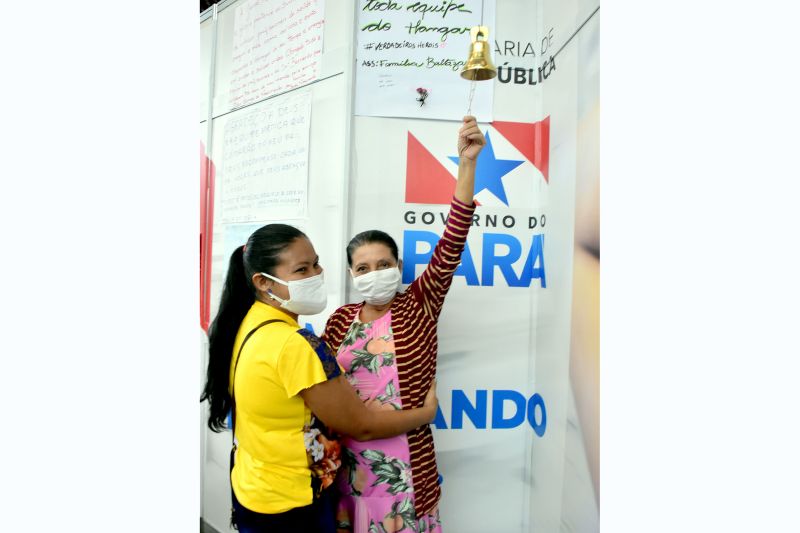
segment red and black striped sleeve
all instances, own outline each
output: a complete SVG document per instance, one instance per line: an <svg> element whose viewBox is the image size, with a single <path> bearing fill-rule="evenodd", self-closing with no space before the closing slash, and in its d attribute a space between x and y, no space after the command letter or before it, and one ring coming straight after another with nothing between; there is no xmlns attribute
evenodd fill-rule
<svg viewBox="0 0 800 533"><path fill-rule="evenodd" d="M453 197L443 234L435 247L429 264L424 271L409 287L421 304L425 313L433 320L437 320L442 308L446 294L452 282L454 273L460 263L475 208L474 202L470 205L464 203Z"/></svg>

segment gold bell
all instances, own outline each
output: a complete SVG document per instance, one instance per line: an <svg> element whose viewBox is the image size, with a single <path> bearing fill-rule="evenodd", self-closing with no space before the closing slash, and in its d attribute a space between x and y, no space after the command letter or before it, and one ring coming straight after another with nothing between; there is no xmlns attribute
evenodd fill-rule
<svg viewBox="0 0 800 533"><path fill-rule="evenodd" d="M489 31L487 26L475 26L470 29L471 42L469 57L460 74L462 78L472 81L481 81L491 79L497 75L497 68L492 64L489 53L489 43L488 39Z"/></svg>

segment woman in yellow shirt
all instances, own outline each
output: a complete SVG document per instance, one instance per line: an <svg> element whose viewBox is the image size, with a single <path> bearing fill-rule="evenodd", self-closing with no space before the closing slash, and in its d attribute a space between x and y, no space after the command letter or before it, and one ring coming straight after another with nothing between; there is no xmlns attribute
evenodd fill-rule
<svg viewBox="0 0 800 533"><path fill-rule="evenodd" d="M201 400L209 400L209 427L216 432L224 430L229 411L232 415L235 440L231 476L233 515L240 533L333 531L333 514L323 489L330 485L341 462L339 445L330 436L329 429L363 441L400 435L434 420L437 404L433 386L422 408L389 412L368 409L347 381L325 343L297 323L298 314L309 315L323 311L326 301L322 267L309 239L299 229L283 224L269 224L252 233L246 244L232 254L217 316L209 327L209 360L206 383Z"/></svg>

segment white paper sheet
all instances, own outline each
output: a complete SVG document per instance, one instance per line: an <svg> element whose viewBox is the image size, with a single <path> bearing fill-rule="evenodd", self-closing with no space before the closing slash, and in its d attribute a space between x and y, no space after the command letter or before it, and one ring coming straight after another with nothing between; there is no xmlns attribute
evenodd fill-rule
<svg viewBox="0 0 800 533"><path fill-rule="evenodd" d="M230 108L234 109L308 83L318 78L320 73L323 39L325 4L324 0L247 0L236 7L231 65Z"/></svg>
<svg viewBox="0 0 800 533"><path fill-rule="evenodd" d="M495 4L493 0L473 0L436 2L360 0L357 4L359 11L357 39L356 115L459 120L467 113L471 82L460 77L460 72L468 56L471 42L469 28L481 24L489 27L488 41L490 52L495 47L493 39ZM471 113L484 122L492 120L493 80L476 82ZM423 104L418 101L418 88L426 88L428 95Z"/></svg>
<svg viewBox="0 0 800 533"><path fill-rule="evenodd" d="M306 216L311 102L311 92L301 92L276 98L255 106L253 110L229 120L225 125L222 170L222 193L221 222L234 223L302 218Z"/></svg>

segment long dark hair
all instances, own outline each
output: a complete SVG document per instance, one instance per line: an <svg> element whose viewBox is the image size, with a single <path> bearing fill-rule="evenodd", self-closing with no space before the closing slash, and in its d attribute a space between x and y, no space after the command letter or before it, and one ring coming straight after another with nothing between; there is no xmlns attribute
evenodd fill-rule
<svg viewBox="0 0 800 533"><path fill-rule="evenodd" d="M298 229L284 224L269 224L259 229L250 236L245 246L238 247L231 256L218 311L208 330L209 344L209 357L206 382L200 401L209 400L209 413L208 426L212 431L219 432L226 428L226 418L232 406L232 402L228 391L230 367L234 342L241 323L255 300L256 291L252 281L253 275L259 272L274 274L274 269L279 263L279 256L293 241L306 235Z"/></svg>
<svg viewBox="0 0 800 533"><path fill-rule="evenodd" d="M398 248L393 238L385 232L378 230L369 230L360 233L353 237L349 243L346 249L348 265L352 267L352 255L356 249L363 245L373 243L380 243L386 245L390 250L395 260L398 261Z"/></svg>

